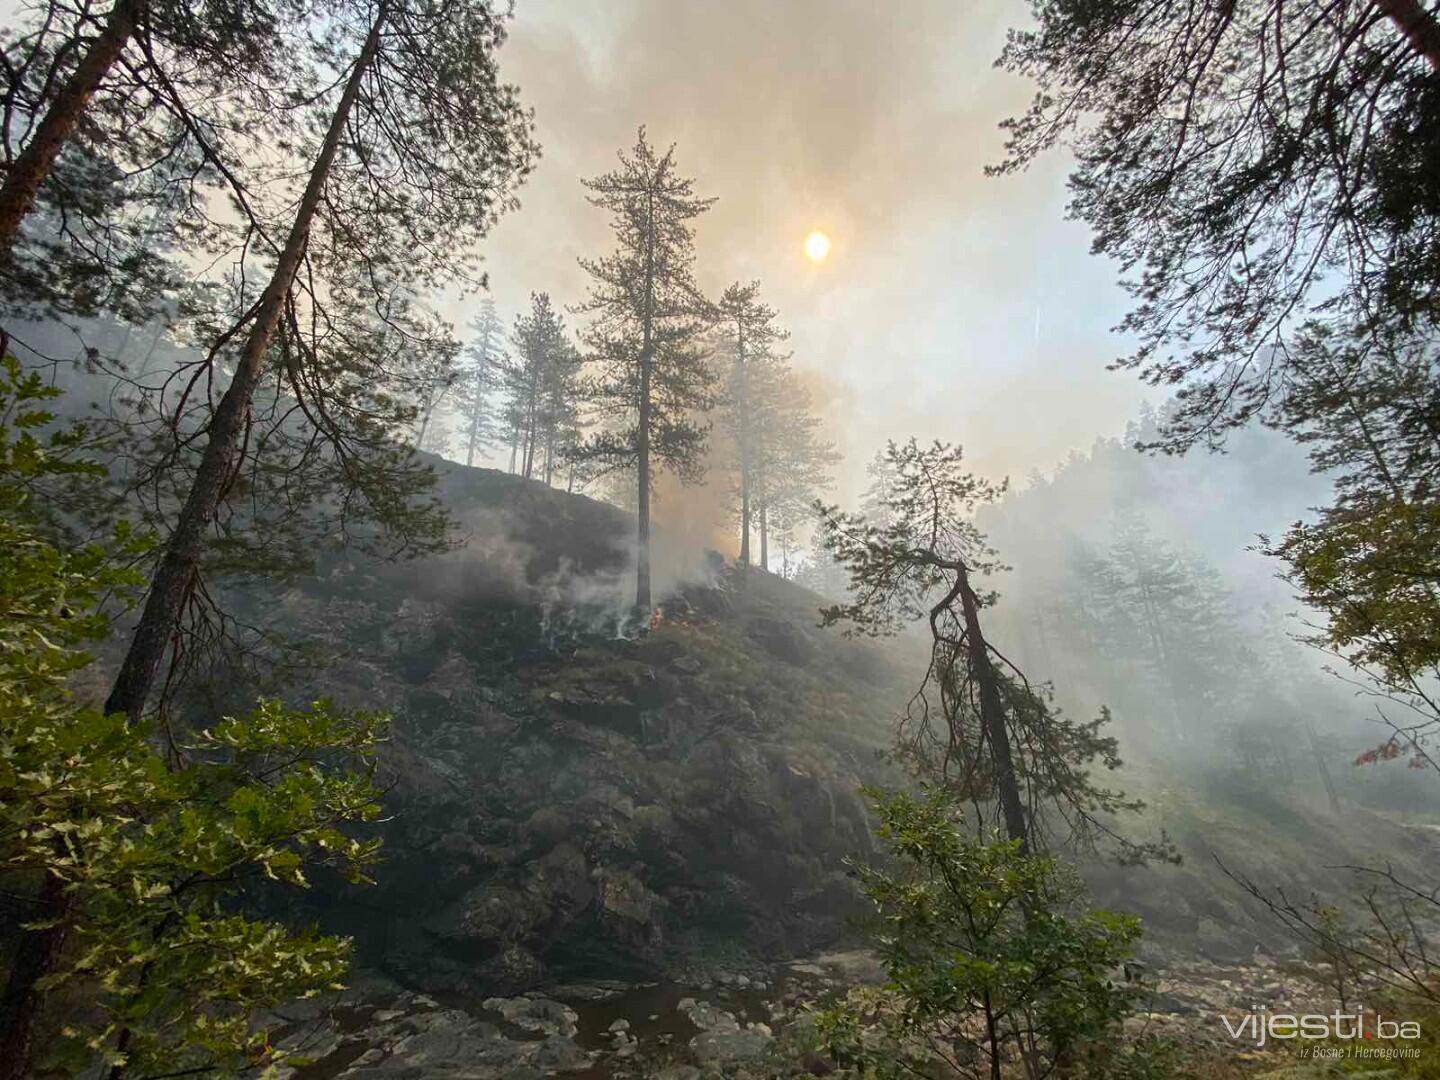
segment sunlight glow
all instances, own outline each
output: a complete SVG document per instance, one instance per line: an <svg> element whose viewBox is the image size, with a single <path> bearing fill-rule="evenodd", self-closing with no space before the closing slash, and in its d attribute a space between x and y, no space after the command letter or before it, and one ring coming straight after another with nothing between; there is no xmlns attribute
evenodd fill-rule
<svg viewBox="0 0 1440 1080"><path fill-rule="evenodd" d="M823 232L817 230L810 233L806 238L804 244L805 253L810 260L817 263L824 261L829 253L831 246L830 238Z"/></svg>

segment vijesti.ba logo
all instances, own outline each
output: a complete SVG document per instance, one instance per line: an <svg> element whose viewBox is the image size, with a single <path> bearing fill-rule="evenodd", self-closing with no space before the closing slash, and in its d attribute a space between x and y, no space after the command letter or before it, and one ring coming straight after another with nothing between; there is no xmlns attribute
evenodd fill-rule
<svg viewBox="0 0 1440 1080"><path fill-rule="evenodd" d="M1336 1041L1368 1039L1391 1040L1417 1040L1421 1038L1420 1022L1388 1019L1377 1013L1369 1014L1364 1010L1350 1012L1336 1011L1329 1014L1272 1012L1262 1006L1236 1020L1222 1015L1221 1021L1232 1040L1253 1042L1258 1049L1270 1042L1296 1039Z"/></svg>

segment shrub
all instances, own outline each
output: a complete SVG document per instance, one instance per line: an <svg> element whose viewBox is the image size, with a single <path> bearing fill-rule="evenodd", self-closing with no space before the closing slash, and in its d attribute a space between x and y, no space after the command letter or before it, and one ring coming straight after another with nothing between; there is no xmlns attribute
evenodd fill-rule
<svg viewBox="0 0 1440 1080"><path fill-rule="evenodd" d="M83 459L84 430L73 427L45 436L55 419L41 404L55 393L8 358L0 366L0 882L9 893L32 893L6 1000L28 1003L3 1018L15 1075L26 1075L35 1022L29 1004L57 987L67 1008L49 1052L53 1064L76 1072L100 1058L112 1080L130 1072L223 1074L280 1060L253 1024L255 1010L334 987L346 969L350 942L249 915L236 896L253 881L305 887L307 869L328 863L358 882L378 854L378 841L357 838L347 826L375 819L380 803L370 772L386 720L374 714L342 714L323 701L298 710L265 700L252 712L195 732L151 731L78 702L71 691L73 677L92 662L82 647L111 631L101 600L142 584L130 566L149 544L121 524L106 542L70 544L34 505L49 481L104 484L104 470Z"/></svg>
<svg viewBox="0 0 1440 1080"><path fill-rule="evenodd" d="M962 1075L1000 1077L1002 1069L1021 1064L1032 1078L1046 1075L1058 1066L1090 1065L1092 1072L1120 1070L1122 1057L1105 1050L1140 990L1116 975L1141 933L1137 918L1085 908L1083 886L1072 869L1049 856L1021 854L1018 842L979 840L967 827L956 798L939 787L927 787L921 796L866 791L880 819L879 833L900 865L897 871L852 863L876 911L874 944L889 976L883 987L853 990L841 1003L817 1015L816 1030L824 1049L851 1074L877 1079L932 1074L938 1066Z"/></svg>

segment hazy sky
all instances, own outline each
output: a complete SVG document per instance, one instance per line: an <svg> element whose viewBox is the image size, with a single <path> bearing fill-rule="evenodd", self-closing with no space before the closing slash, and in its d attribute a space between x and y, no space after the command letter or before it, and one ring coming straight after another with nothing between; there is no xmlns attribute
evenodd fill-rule
<svg viewBox="0 0 1440 1080"><path fill-rule="evenodd" d="M484 248L494 295L508 324L532 290L549 290L559 303L575 303L586 289L576 256L602 254L611 244L605 213L588 205L578 178L606 172L643 123L656 144L676 143L679 168L719 202L698 224L698 278L715 295L730 281L757 278L793 335L794 364L812 377L852 476L886 438L913 435L963 442L979 469L1020 479L1032 467L1046 468L1100 434L1116 434L1147 394L1133 377L1103 370L1125 343L1109 331L1126 308L1111 266L1089 255L1087 230L1064 219L1066 159L1056 154L1021 177L985 178L982 166L1000 157L999 121L1028 102L1030 87L993 67L1007 27L1027 18L1022 0L906 0L886 5L846 0L517 0L511 38L502 52L503 71L535 110L544 159L521 194L523 208L505 217ZM803 257L802 239L815 227L829 232L835 246L826 264L814 267Z"/></svg>

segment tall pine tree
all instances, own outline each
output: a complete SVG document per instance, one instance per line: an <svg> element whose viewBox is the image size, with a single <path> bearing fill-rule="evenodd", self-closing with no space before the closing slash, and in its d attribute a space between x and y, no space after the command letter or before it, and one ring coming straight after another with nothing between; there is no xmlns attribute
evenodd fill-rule
<svg viewBox="0 0 1440 1080"><path fill-rule="evenodd" d="M673 147L658 157L641 128L631 153L619 153L620 168L585 182L591 204L608 211L618 247L610 256L580 262L591 278L590 297L577 309L593 317L582 336L594 374L587 384L587 394L601 429L577 447L577 458L604 469L634 470L637 501L636 607L651 609L651 495L657 468L668 468L685 480L699 479L708 429L696 416L711 405L715 380L703 339L714 316L693 277L694 237L692 222L715 201L694 195L694 182L677 174Z"/></svg>
<svg viewBox="0 0 1440 1080"><path fill-rule="evenodd" d="M354 0L331 8L314 45L329 68L343 76L315 106L316 138L300 143L309 163L297 202L275 199L292 213L273 222L286 234L260 295L243 299L237 318L218 335L207 359L226 358L232 377L202 430L186 437L201 450L194 477L184 495L107 708L137 717L144 708L165 651L196 581L211 524L253 446L246 439L258 386L272 364L319 439L335 441L342 476L351 464L329 411L328 390L337 380L353 394L384 393L368 369L369 388L344 377L359 357L407 355L405 333L397 333L396 304L474 265L474 242L513 200L511 189L528 170L534 150L528 117L520 108L513 89L499 82L494 52L504 38L504 22L484 0L438 6L428 0Z"/></svg>

